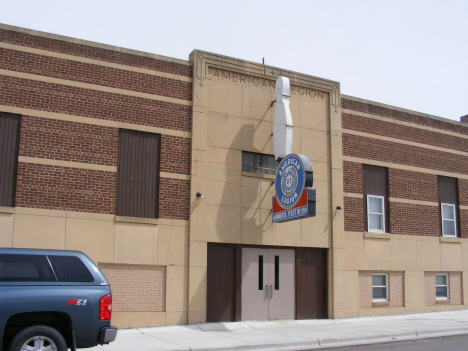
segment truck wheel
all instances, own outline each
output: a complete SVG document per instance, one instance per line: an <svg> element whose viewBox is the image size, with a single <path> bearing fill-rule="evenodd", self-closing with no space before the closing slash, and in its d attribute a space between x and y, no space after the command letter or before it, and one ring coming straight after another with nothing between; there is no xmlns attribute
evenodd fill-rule
<svg viewBox="0 0 468 351"><path fill-rule="evenodd" d="M37 325L24 329L14 337L10 346L9 351L67 351L67 345L62 335L57 330L47 326Z"/></svg>

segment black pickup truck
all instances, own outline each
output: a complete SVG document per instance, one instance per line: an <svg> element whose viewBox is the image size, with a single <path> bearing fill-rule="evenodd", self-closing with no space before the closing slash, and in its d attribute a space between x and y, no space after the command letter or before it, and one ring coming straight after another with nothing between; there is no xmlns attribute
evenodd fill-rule
<svg viewBox="0 0 468 351"><path fill-rule="evenodd" d="M115 341L117 329L110 324L112 308L112 297L109 284L97 267L85 254L75 251L19 249L0 248L0 351L18 351L27 350L50 351L66 351L67 349L86 348Z"/></svg>

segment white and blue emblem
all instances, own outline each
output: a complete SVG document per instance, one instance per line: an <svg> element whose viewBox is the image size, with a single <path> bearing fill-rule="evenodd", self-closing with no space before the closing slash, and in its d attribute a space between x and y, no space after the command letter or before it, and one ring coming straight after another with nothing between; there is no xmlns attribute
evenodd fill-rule
<svg viewBox="0 0 468 351"><path fill-rule="evenodd" d="M284 158L280 164L276 175L275 184L275 191L277 200L282 207L286 209L292 208L299 201L301 193L305 186L306 178L306 171L303 163L300 157L295 154L290 154Z"/></svg>

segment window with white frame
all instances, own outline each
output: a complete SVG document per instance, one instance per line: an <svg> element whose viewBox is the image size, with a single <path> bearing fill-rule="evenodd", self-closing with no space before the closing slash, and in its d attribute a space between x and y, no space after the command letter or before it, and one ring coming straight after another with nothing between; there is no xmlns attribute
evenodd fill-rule
<svg viewBox="0 0 468 351"><path fill-rule="evenodd" d="M456 208L454 204L441 203L442 230L442 236L456 237L457 233L456 232Z"/></svg>
<svg viewBox="0 0 468 351"><path fill-rule="evenodd" d="M367 198L367 214L368 232L385 232L384 200L384 196L368 195Z"/></svg>
<svg viewBox="0 0 468 351"><path fill-rule="evenodd" d="M449 299L449 289L448 278L448 274L436 274L435 276L436 290L436 299L441 300L445 299Z"/></svg>
<svg viewBox="0 0 468 351"><path fill-rule="evenodd" d="M388 301L388 274L384 273L375 273L377 274L372 274L372 295L373 301L377 302L382 301Z"/></svg>

